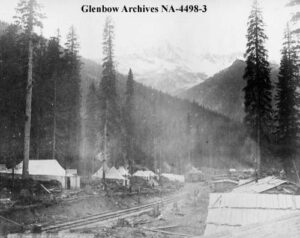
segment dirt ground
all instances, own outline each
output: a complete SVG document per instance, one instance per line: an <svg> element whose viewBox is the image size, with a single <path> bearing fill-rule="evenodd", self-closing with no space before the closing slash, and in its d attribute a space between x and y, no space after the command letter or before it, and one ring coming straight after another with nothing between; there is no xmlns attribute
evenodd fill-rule
<svg viewBox="0 0 300 238"><path fill-rule="evenodd" d="M196 237L201 236L204 232L207 215L208 199L209 191L208 187L201 183L188 183L179 193L183 195L181 199L176 202L174 202L167 204L160 208L160 215L154 217L149 214L144 214L140 216L123 220L109 224L105 224L91 228L73 230L73 232L83 235L92 235L96 238L119 238L124 237L131 238L154 237L152 238L181 237L185 235L189 237Z"/></svg>
<svg viewBox="0 0 300 238"><path fill-rule="evenodd" d="M209 192L207 187L200 183L188 183L180 190L174 194L182 194L182 199L176 202L168 204L164 204L159 210L156 217L148 214L144 214L140 216L127 219L109 224L102 224L94 227L71 231L73 235L80 235L77 237L93 237L97 238L112 237L125 237L129 238L134 237L171 237L170 235L162 232L152 231L153 229L162 228L162 231L173 233L179 233L194 236L198 236L203 234L205 228L204 226L207 215L208 197ZM88 215L127 208L155 201L161 198L157 196L138 196L122 197L118 196L112 197L108 197L100 194L82 200L67 202L47 207L43 207L30 209L30 208L18 211L12 213L4 214L5 217L13 220L23 225L36 223L43 224L52 224L61 221L71 220L80 217ZM18 231L17 227L5 222L0 219L0 235L13 231ZM63 234L58 237L65 237Z"/></svg>

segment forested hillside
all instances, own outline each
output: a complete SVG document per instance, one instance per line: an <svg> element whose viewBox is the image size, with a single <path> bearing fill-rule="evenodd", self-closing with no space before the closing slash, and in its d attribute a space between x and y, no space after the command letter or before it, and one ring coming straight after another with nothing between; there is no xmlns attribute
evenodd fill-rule
<svg viewBox="0 0 300 238"><path fill-rule="evenodd" d="M70 167L76 165L79 158L80 126L80 74L80 64L77 52L78 44L72 27L67 37L67 41L63 49L59 36L47 40L41 36L35 35L33 37L35 47L33 53L34 57L33 80L32 109L30 159L58 159L64 167ZM24 130L25 110L25 96L28 61L27 40L26 35L18 26L14 25L7 26L4 23L5 28L0 38L0 153L0 160L11 166L21 161L23 157Z"/></svg>
<svg viewBox="0 0 300 238"><path fill-rule="evenodd" d="M187 100L179 99L153 89L147 87L134 81L134 142L134 160L136 164L144 165L153 168L153 166L164 169L164 165L166 161L176 172L189 163L189 153L191 162L196 165L227 166L235 163L235 165L249 161L251 151L247 150L246 135L242 124L234 122L222 115L204 108L196 103L192 103ZM97 69L95 62L85 61L82 72L84 72L83 77L88 80L85 86L89 88L83 89L83 95L87 95L86 101L84 101L83 114L85 118L83 125L85 133L83 154L90 170L92 169L94 157L100 149L96 147L97 136L95 132L97 127L97 122L93 123L93 119L98 112L95 104L99 92L100 64ZM123 105L125 101L126 76L118 75L118 85L119 104ZM125 162L125 155L121 149L119 153L114 146L112 153L116 156L110 162L116 164ZM88 75L84 75L88 69L95 69L95 71L88 70ZM120 134L124 133L120 130Z"/></svg>
<svg viewBox="0 0 300 238"><path fill-rule="evenodd" d="M30 159L56 159L65 167L77 168L83 173L90 173L94 171L95 161L95 155L101 151L103 139L97 132L102 130L96 119L95 113L102 113L98 103L99 95L99 87L102 70L101 66L89 60L79 58L77 54L78 41L72 27L66 44L61 43L59 36L47 40L41 36L34 35L35 46L34 51L34 73ZM242 125L232 121L224 116L189 101L176 98L134 82L133 119L133 152L131 156L135 166L146 166L152 169L159 168L182 172L185 165L191 163L195 165L228 166L233 163L249 161L251 151L247 150L246 134ZM0 134L0 160L11 166L22 161L25 101L25 92L27 64L26 38L18 27L12 25L6 28L0 39L0 85ZM117 74L117 105L121 112L116 133L117 137L110 148L110 164L126 164L126 141L124 123L126 92L126 76ZM134 65L132 68L134 78Z"/></svg>
<svg viewBox="0 0 300 238"><path fill-rule="evenodd" d="M246 83L243 79L244 70L246 65L244 61L240 60L236 60L231 66L223 70L199 84L187 90L180 95L180 97L195 101L201 105L204 105L212 110L219 112L237 121L242 121L244 117L244 94L242 89L245 87ZM274 86L277 81L278 69L278 65L272 65L271 76L272 81Z"/></svg>

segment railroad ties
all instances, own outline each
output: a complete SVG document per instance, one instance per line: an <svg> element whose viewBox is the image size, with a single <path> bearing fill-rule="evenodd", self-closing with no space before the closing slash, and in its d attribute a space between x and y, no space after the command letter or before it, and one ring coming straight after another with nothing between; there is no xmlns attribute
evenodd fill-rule
<svg viewBox="0 0 300 238"><path fill-rule="evenodd" d="M74 220L56 224L48 226L42 227L41 231L44 232L55 232L59 231L68 230L72 228L78 228L87 226L93 224L97 223L102 222L112 221L117 219L122 218L133 216L143 213L151 211L155 206L162 206L173 201L177 201L181 197L177 196L175 196L170 198L162 199L159 201L140 206L137 206L132 208L126 209L110 212L106 212L87 216Z"/></svg>

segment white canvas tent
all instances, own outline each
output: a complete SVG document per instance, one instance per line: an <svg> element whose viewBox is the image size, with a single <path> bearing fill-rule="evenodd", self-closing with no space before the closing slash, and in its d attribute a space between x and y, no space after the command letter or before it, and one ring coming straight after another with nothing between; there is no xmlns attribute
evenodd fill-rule
<svg viewBox="0 0 300 238"><path fill-rule="evenodd" d="M193 167L187 172L190 174L202 174L202 171L194 167Z"/></svg>
<svg viewBox="0 0 300 238"><path fill-rule="evenodd" d="M119 172L115 167L113 167L107 172L106 177L108 179L122 180L126 180L125 179Z"/></svg>
<svg viewBox="0 0 300 238"><path fill-rule="evenodd" d="M77 175L68 175L66 174L66 170L59 164L57 160L51 160L53 159L49 160L29 160L28 165L28 170L30 178L37 180L43 181L56 180L60 182L63 188L71 189L75 189L80 188L80 177ZM17 177L22 175L23 166L23 162L21 162L15 167L14 173ZM12 175L12 169L10 169L5 172Z"/></svg>
<svg viewBox="0 0 300 238"><path fill-rule="evenodd" d="M162 173L161 176L166 178L171 181L175 181L184 183L185 181L185 179L183 175L174 174L168 173Z"/></svg>
<svg viewBox="0 0 300 238"><path fill-rule="evenodd" d="M80 177L77 175L68 175L66 174L66 170L59 164L57 160L51 160L29 160L28 165L28 172L31 179L43 181L56 180L60 182L62 186L62 188L73 189L80 188ZM23 162L21 162L15 167L14 173L17 177L22 175L23 166ZM5 172L9 174L13 173L12 172L12 169L10 169Z"/></svg>
<svg viewBox="0 0 300 238"><path fill-rule="evenodd" d="M92 176L92 178L96 179L99 178L97 179L102 179L103 175L103 165L100 169L95 172ZM105 173L107 173L109 169L108 167L105 167Z"/></svg>
<svg viewBox="0 0 300 238"><path fill-rule="evenodd" d="M65 176L66 174L65 169L59 164L57 160L29 160L28 167L29 175L40 175L59 176ZM20 162L16 167L15 174L22 174L23 162Z"/></svg>
<svg viewBox="0 0 300 238"><path fill-rule="evenodd" d="M140 170L136 171L133 175L133 176L140 177L144 178L148 180L151 178L157 177L157 175L153 172L149 170L144 171Z"/></svg>
<svg viewBox="0 0 300 238"><path fill-rule="evenodd" d="M121 167L120 166L118 170L119 172L122 176L129 176L130 175L128 170L126 169L122 166Z"/></svg>
<svg viewBox="0 0 300 238"><path fill-rule="evenodd" d="M120 172L114 167L105 170L105 178L108 179L113 180L117 180L122 181L123 185L125 185L127 180L126 178L122 176ZM92 177L95 179L102 179L103 177L103 167L101 167Z"/></svg>

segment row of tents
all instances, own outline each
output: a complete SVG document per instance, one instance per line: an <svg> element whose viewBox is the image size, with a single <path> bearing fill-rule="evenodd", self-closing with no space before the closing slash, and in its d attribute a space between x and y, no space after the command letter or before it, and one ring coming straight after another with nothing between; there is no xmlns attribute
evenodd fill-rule
<svg viewBox="0 0 300 238"><path fill-rule="evenodd" d="M137 177L142 178L148 181L156 179L158 180L159 176L152 171L150 170L139 170L134 173L131 175L128 170L122 166L117 169L114 167L109 168L106 166L104 170L105 170L105 179L107 179L114 180L122 182L123 186L129 184L129 177ZM185 180L183 175L170 174L166 173L162 173L161 176L166 178L171 181L175 181L182 182ZM102 179L103 177L103 165L99 170L92 175L93 180L94 179Z"/></svg>
<svg viewBox="0 0 300 238"><path fill-rule="evenodd" d="M102 179L103 177L103 169L105 173L105 179L114 180L122 182L123 185L125 185L129 184L129 177L133 176L134 177L140 177L147 180L148 180L159 177L152 171L148 170L143 171L141 170L136 171L134 174L130 175L129 171L125 168L122 166L117 169L114 166L110 168L102 166L99 170L95 172L92 176L93 179Z"/></svg>

